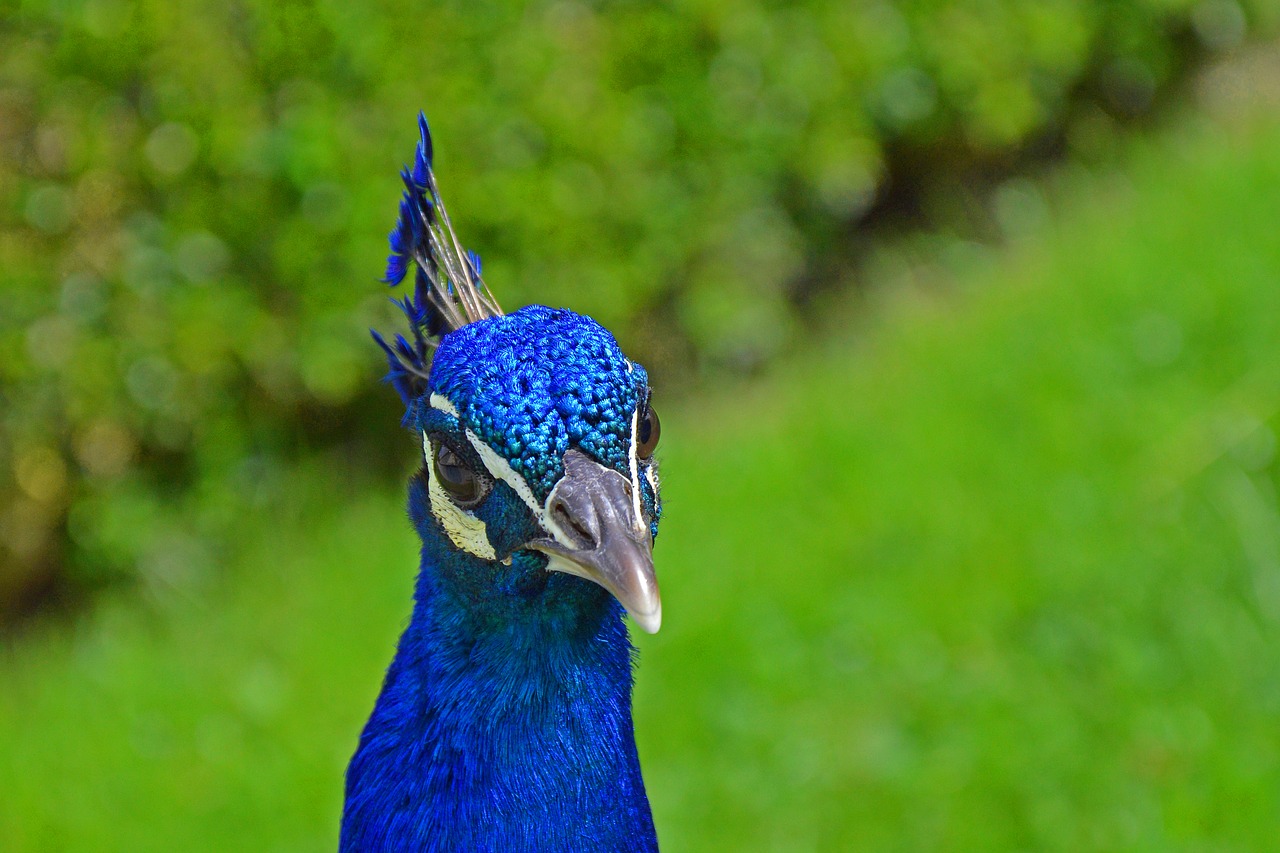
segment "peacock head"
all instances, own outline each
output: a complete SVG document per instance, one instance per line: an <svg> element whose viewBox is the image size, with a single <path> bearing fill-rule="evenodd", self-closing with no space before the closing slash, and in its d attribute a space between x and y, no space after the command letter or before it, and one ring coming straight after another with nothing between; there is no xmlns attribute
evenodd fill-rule
<svg viewBox="0 0 1280 853"><path fill-rule="evenodd" d="M411 338L398 335L391 345L375 332L391 366L390 378L407 405L405 424L421 436L424 465L411 485L411 511L428 555L454 593L488 605L555 606L582 598L581 578L610 593L646 632L657 632L662 616L652 554L661 508L654 451L660 430L645 369L624 356L613 336L591 318L566 310L534 305L503 315L481 278L479 257L461 249L440 198L432 169L432 142L425 118L420 116L421 136L412 168L402 172L406 190L391 244L386 280L395 287L414 269L414 294L395 301L409 320Z"/></svg>

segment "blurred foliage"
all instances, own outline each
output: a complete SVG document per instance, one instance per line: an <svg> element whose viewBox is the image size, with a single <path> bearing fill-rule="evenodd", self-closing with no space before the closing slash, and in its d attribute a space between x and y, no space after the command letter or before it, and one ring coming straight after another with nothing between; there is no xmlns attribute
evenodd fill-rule
<svg viewBox="0 0 1280 853"><path fill-rule="evenodd" d="M712 363L755 364L795 335L794 290L893 187L896 158L906 152L940 172L1013 156L1030 141L1062 132L1082 97L1120 114L1142 111L1200 45L1230 48L1253 26L1270 30L1276 10L1262 0L1100 0L879 2L704 0L673 4L582 2L382 4L75 0L4 1L0 21L0 603L43 583L83 587L125 572L162 588L200 574L220 558L205 542L229 540L230 523L245 505L269 511L284 499L270 459L282 447L330 441L387 418L391 405L366 406L378 360L363 329L393 321L376 282L398 192L395 169L411 152L415 111L425 107L436 127L440 178L466 243L486 256L486 276L507 306L538 301L586 310L619 333L630 350L663 366L695 355Z"/></svg>
<svg viewBox="0 0 1280 853"><path fill-rule="evenodd" d="M1047 211L1006 250L991 250L959 264L940 245L912 247L901 275L876 282L876 309L858 312L859 343L848 341L849 312L827 305L835 333L751 382L733 382L662 408L665 517L656 549L665 613L662 633L642 636L635 709L640 753L664 851L1273 851L1280 794L1280 465L1276 437L1280 424L1280 240L1280 128L1265 128L1194 124L1172 139L1126 146L1125 168L1092 174L1075 167L1017 189ZM0 850L305 851L335 849L343 774L409 609L417 549L398 484L377 488L322 458L289 471L290 497L273 514L244 519L233 581L157 609L116 594L68 631L40 624L0 666Z"/></svg>

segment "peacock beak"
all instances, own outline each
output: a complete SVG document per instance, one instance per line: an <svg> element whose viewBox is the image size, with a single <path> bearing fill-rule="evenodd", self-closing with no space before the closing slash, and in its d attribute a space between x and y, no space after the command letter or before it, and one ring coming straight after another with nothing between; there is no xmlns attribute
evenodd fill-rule
<svg viewBox="0 0 1280 853"><path fill-rule="evenodd" d="M641 629L651 634L658 632L661 621L661 604L652 555L652 537L648 526L639 515L632 484L618 472L602 465L575 448L564 455L565 473L547 499L546 525L551 536L531 541L528 546L549 555L548 570L576 575L598 584L617 598Z"/></svg>

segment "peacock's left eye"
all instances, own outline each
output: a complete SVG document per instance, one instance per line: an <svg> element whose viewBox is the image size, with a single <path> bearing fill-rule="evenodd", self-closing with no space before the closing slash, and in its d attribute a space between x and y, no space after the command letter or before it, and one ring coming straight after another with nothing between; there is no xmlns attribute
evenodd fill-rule
<svg viewBox="0 0 1280 853"><path fill-rule="evenodd" d="M642 459L647 459L652 456L657 446L660 434L660 423L656 413L650 404L646 402L638 417L636 438L637 444L637 456Z"/></svg>
<svg viewBox="0 0 1280 853"><path fill-rule="evenodd" d="M486 482L480 478L453 449L442 443L437 442L432 461L437 481L458 505L464 508L471 508L479 504L487 494Z"/></svg>

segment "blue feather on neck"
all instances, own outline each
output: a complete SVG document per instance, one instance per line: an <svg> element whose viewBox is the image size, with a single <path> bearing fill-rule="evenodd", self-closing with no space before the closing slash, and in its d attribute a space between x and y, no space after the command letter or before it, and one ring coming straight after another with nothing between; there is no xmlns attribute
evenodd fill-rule
<svg viewBox="0 0 1280 853"><path fill-rule="evenodd" d="M427 506L426 488L420 476L410 486L410 512L424 542L414 610L349 770L341 840L342 851L656 851L657 843L634 740L631 703L633 650L618 602L599 586L572 576L544 571L545 559L528 551L515 551L510 566L484 561L443 546L444 538Z"/></svg>

